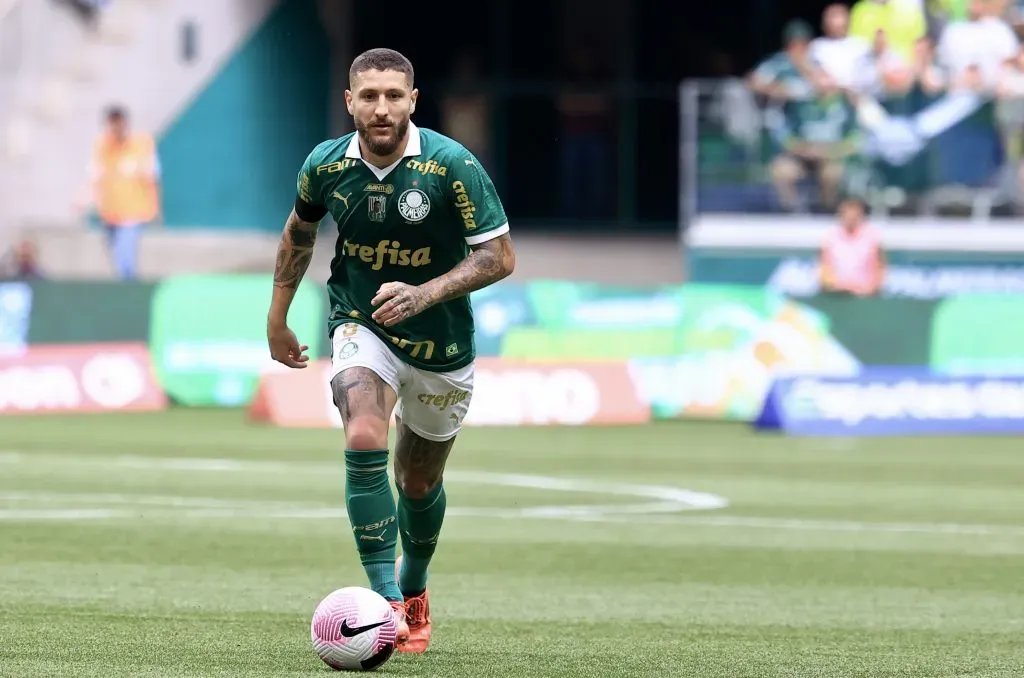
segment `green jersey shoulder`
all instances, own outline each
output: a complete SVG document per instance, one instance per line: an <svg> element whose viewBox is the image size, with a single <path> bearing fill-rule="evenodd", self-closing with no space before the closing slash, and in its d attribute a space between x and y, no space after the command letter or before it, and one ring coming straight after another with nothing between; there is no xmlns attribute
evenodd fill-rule
<svg viewBox="0 0 1024 678"><path fill-rule="evenodd" d="M405 154L394 168L377 169L365 167L360 155L357 135L354 131L339 138L326 140L317 145L307 157L299 174L297 188L299 196L309 204L325 207L333 216L332 201L340 201L343 207L348 195L334 195L340 174L349 169L362 167L382 179L402 169L444 186L457 213L465 233L466 242L471 245L495 237L494 230L508 231L508 219L491 179L477 158L459 142L435 131L410 125L410 142ZM392 184L382 183L377 186L384 193L387 186Z"/></svg>
<svg viewBox="0 0 1024 678"><path fill-rule="evenodd" d="M304 162L298 177L297 190L302 201L328 210L338 225L339 234L328 287L331 304L330 331L345 322L358 322L378 333L399 357L414 366L435 371L456 370L474 359L473 322L468 296L442 303L387 330L373 323L371 301L382 283L396 281L418 285L451 271L469 254L471 248L509 231L508 219L490 177L477 158L460 143L437 132L410 124L408 142L403 156L387 168L377 168L362 160L357 134L353 133L317 145Z"/></svg>

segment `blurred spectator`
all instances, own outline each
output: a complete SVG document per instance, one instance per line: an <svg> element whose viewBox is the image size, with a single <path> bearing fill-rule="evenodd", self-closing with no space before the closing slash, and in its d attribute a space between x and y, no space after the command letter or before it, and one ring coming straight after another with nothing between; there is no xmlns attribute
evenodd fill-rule
<svg viewBox="0 0 1024 678"><path fill-rule="evenodd" d="M886 47L906 63L910 63L913 57L915 43L928 33L924 10L920 4L911 0L858 0L851 9L849 34L871 44L875 44L879 31L883 32Z"/></svg>
<svg viewBox="0 0 1024 678"><path fill-rule="evenodd" d="M1004 144L1004 151L1014 177L1013 191L1018 205L1024 205L1024 48L1020 48L1014 59L1008 61L1003 65L996 89L998 100L998 119Z"/></svg>
<svg viewBox="0 0 1024 678"><path fill-rule="evenodd" d="M967 8L967 19L951 22L944 30L938 44L937 55L940 64L948 71L951 83L957 88L993 94L1006 62L1016 56L1019 46L1019 41L1010 26L1000 16L1001 7L998 0L969 0Z"/></svg>
<svg viewBox="0 0 1024 678"><path fill-rule="evenodd" d="M930 36L924 36L916 44L914 59L909 70L907 84L911 86L917 85L926 96L933 97L940 95L948 86L949 82L948 74L936 62L935 44Z"/></svg>
<svg viewBox="0 0 1024 678"><path fill-rule="evenodd" d="M1014 57L1004 62L1001 67L996 89L997 97L1009 100L1024 100L1024 47L1019 47Z"/></svg>
<svg viewBox="0 0 1024 678"><path fill-rule="evenodd" d="M967 4L969 0L926 0L925 5L928 34L936 41L946 26L951 22L967 19Z"/></svg>
<svg viewBox="0 0 1024 678"><path fill-rule="evenodd" d="M761 143L761 111L754 97L744 81L735 75L732 58L727 52L717 50L710 53L708 66L713 78L710 85L712 91L709 115L724 131L728 139L742 146L752 150Z"/></svg>
<svg viewBox="0 0 1024 678"><path fill-rule="evenodd" d="M909 79L912 64L900 54L891 49L888 39L884 31L878 30L869 51L857 64L857 73L854 83L854 90L859 93L864 93L875 97L884 98L901 89Z"/></svg>
<svg viewBox="0 0 1024 678"><path fill-rule="evenodd" d="M839 224L829 231L823 243L820 255L820 278L822 292L848 294L859 296L871 296L880 292L885 274L885 257L879 232L865 220L865 205L856 198L846 198L838 208Z"/></svg>
<svg viewBox="0 0 1024 678"><path fill-rule="evenodd" d="M1024 0L1005 0L1006 8L1002 15L1004 19L1012 28L1019 39L1024 39Z"/></svg>
<svg viewBox="0 0 1024 678"><path fill-rule="evenodd" d="M809 24L800 20L794 20L787 23L783 30L783 50L776 53L761 62L749 76L748 81L751 88L756 93L777 101L807 98L812 95L810 76L812 69L809 51L809 46L813 33Z"/></svg>
<svg viewBox="0 0 1024 678"><path fill-rule="evenodd" d="M917 91L929 98L936 97L946 90L949 83L946 72L936 64L934 43L929 36L924 36L917 41L911 61L907 63L882 56L876 66L875 81L873 87L867 87L863 90L881 98L903 97Z"/></svg>
<svg viewBox="0 0 1024 678"><path fill-rule="evenodd" d="M824 36L816 38L810 43L810 57L816 64L832 77L841 88L855 89L858 78L858 72L864 62L868 59L872 45L859 37L849 35L849 10L845 5L837 3L828 6L823 12L822 25Z"/></svg>
<svg viewBox="0 0 1024 678"><path fill-rule="evenodd" d="M465 52L457 57L453 72L453 85L442 98L440 103L442 122L445 133L463 144L487 169L492 167L491 144L491 103L488 95L480 89L480 74L477 60L471 53Z"/></svg>
<svg viewBox="0 0 1024 678"><path fill-rule="evenodd" d="M137 253L143 225L160 220L161 200L159 183L160 167L154 139L149 133L130 131L126 110L116 106L109 109L106 116L107 128L96 141L90 173L97 212L107 232L109 246L118 276L122 280L133 280L137 274Z"/></svg>
<svg viewBox="0 0 1024 678"><path fill-rule="evenodd" d="M95 26L99 18L100 12L110 4L112 0L57 0L69 6L90 26Z"/></svg>
<svg viewBox="0 0 1024 678"><path fill-rule="evenodd" d="M562 129L560 137L561 169L560 167L562 210L563 216L572 219L607 219L612 217L610 197L614 194L610 172L613 161L610 141L613 130L613 99L604 89L603 75L593 51L582 45L576 45L569 50L567 89L559 94L556 102L561 118Z"/></svg>
<svg viewBox="0 0 1024 678"><path fill-rule="evenodd" d="M816 178L819 187L821 205L830 211L835 207L848 164L858 154L859 138L854 110L831 76L823 71L817 71L813 76L814 92L812 97L805 100L788 102L783 111L783 122L777 132L783 151L771 162L770 173L781 203L786 210L794 211L802 209L798 188L799 183L809 176Z"/></svg>
<svg viewBox="0 0 1024 678"><path fill-rule="evenodd" d="M38 262L38 250L36 244L32 239L26 237L17 240L8 253L0 261L0 278L23 281L43 278Z"/></svg>

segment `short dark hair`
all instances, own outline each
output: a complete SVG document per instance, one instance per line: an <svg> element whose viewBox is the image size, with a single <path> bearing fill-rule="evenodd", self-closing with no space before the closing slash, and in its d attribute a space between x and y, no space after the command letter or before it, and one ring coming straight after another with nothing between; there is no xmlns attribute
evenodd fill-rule
<svg viewBox="0 0 1024 678"><path fill-rule="evenodd" d="M108 122L112 122L127 119L127 112L125 108L119 105L111 105L106 108L105 117Z"/></svg>
<svg viewBox="0 0 1024 678"><path fill-rule="evenodd" d="M868 210L868 205L866 200L863 196L856 194L848 194L843 196L838 207L841 209L848 207L857 207L862 212L866 213Z"/></svg>
<svg viewBox="0 0 1024 678"><path fill-rule="evenodd" d="M365 51L355 58L350 68L349 74L350 82L360 73L369 70L376 70L383 71L390 70L400 72L406 75L409 85L412 86L414 79L414 70L410 61L402 54L394 50L386 48L376 48Z"/></svg>

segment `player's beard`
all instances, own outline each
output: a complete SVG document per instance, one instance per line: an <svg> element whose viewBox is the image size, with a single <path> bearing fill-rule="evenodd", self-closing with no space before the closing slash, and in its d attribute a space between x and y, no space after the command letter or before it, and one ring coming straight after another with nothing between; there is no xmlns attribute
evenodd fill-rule
<svg viewBox="0 0 1024 678"><path fill-rule="evenodd" d="M372 126L359 120L355 122L357 131L370 153L377 156L388 156L397 151L398 147L408 130L410 119L406 117L392 126L393 134L384 139L371 135L370 130Z"/></svg>

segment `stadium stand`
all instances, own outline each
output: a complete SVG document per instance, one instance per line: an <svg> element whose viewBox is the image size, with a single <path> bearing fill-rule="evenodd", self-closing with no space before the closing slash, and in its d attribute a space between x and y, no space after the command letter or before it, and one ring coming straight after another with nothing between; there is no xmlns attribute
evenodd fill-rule
<svg viewBox="0 0 1024 678"><path fill-rule="evenodd" d="M921 8L912 3L888 3L902 8L899 13L867 14L885 3L862 0L849 12L844 5L831 5L822 16L823 36L815 38L809 25L795 20L785 27L782 49L765 57L746 79L692 82L683 113L697 133L697 212L763 213L831 211L835 198L820 179L837 167L841 192L863 196L878 212L919 216L970 215L982 220L1021 212L1021 144L1024 119L1024 56L1016 32L1015 6L998 0L971 0L957 15L936 2ZM797 201L787 200L787 181L797 180Z"/></svg>

